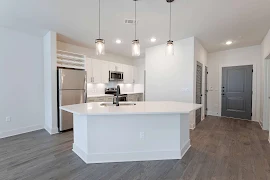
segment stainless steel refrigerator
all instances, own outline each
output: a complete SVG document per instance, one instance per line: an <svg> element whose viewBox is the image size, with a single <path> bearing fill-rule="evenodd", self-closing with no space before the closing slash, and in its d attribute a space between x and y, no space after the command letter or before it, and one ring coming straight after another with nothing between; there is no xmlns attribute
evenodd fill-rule
<svg viewBox="0 0 270 180"><path fill-rule="evenodd" d="M77 104L86 103L87 95L87 76L86 71L82 70L64 69L59 68L58 71L58 127L60 132L62 131L69 130L73 128L73 114L59 109L60 106Z"/></svg>

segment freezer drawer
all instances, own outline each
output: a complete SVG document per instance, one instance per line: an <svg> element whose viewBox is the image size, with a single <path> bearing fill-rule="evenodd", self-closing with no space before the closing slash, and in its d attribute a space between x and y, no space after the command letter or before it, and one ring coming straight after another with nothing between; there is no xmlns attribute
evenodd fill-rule
<svg viewBox="0 0 270 180"><path fill-rule="evenodd" d="M59 98L58 103L59 101L59 107L61 106L77 104L85 103L86 99L86 91L84 90L60 90L59 93ZM60 132L61 131L68 130L73 128L73 114L59 109L59 122L58 127Z"/></svg>

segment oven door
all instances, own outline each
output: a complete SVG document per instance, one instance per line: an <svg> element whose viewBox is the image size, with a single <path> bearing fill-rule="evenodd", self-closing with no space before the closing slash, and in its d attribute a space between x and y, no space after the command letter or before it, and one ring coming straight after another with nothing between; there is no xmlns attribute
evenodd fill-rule
<svg viewBox="0 0 270 180"><path fill-rule="evenodd" d="M110 81L123 81L124 77L123 76L123 72L111 71L109 73L110 77Z"/></svg>

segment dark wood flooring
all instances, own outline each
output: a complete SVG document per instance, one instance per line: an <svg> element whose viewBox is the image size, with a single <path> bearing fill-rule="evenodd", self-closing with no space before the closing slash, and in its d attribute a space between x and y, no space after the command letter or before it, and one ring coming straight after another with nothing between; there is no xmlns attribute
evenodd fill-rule
<svg viewBox="0 0 270 180"><path fill-rule="evenodd" d="M222 180L237 179L248 180L252 179L257 180L265 180L270 179L270 146L268 142L268 132L262 131L258 123L226 118L208 117L193 131L191 131L191 142L192 146L182 160L116 163L86 165L79 157L72 152L73 134L70 132L51 136L43 130L29 133L0 140L0 180L13 180L17 179L22 180L77 180L177 180L181 179L190 180L196 179L201 180Z"/></svg>

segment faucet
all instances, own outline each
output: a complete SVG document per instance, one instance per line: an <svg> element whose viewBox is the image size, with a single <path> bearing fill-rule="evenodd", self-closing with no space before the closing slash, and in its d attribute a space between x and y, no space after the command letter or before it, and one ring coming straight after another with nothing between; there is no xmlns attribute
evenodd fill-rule
<svg viewBox="0 0 270 180"><path fill-rule="evenodd" d="M117 85L116 97L116 101L112 103L115 104L117 105L115 106L119 106L119 97L120 91L120 87L121 86Z"/></svg>

